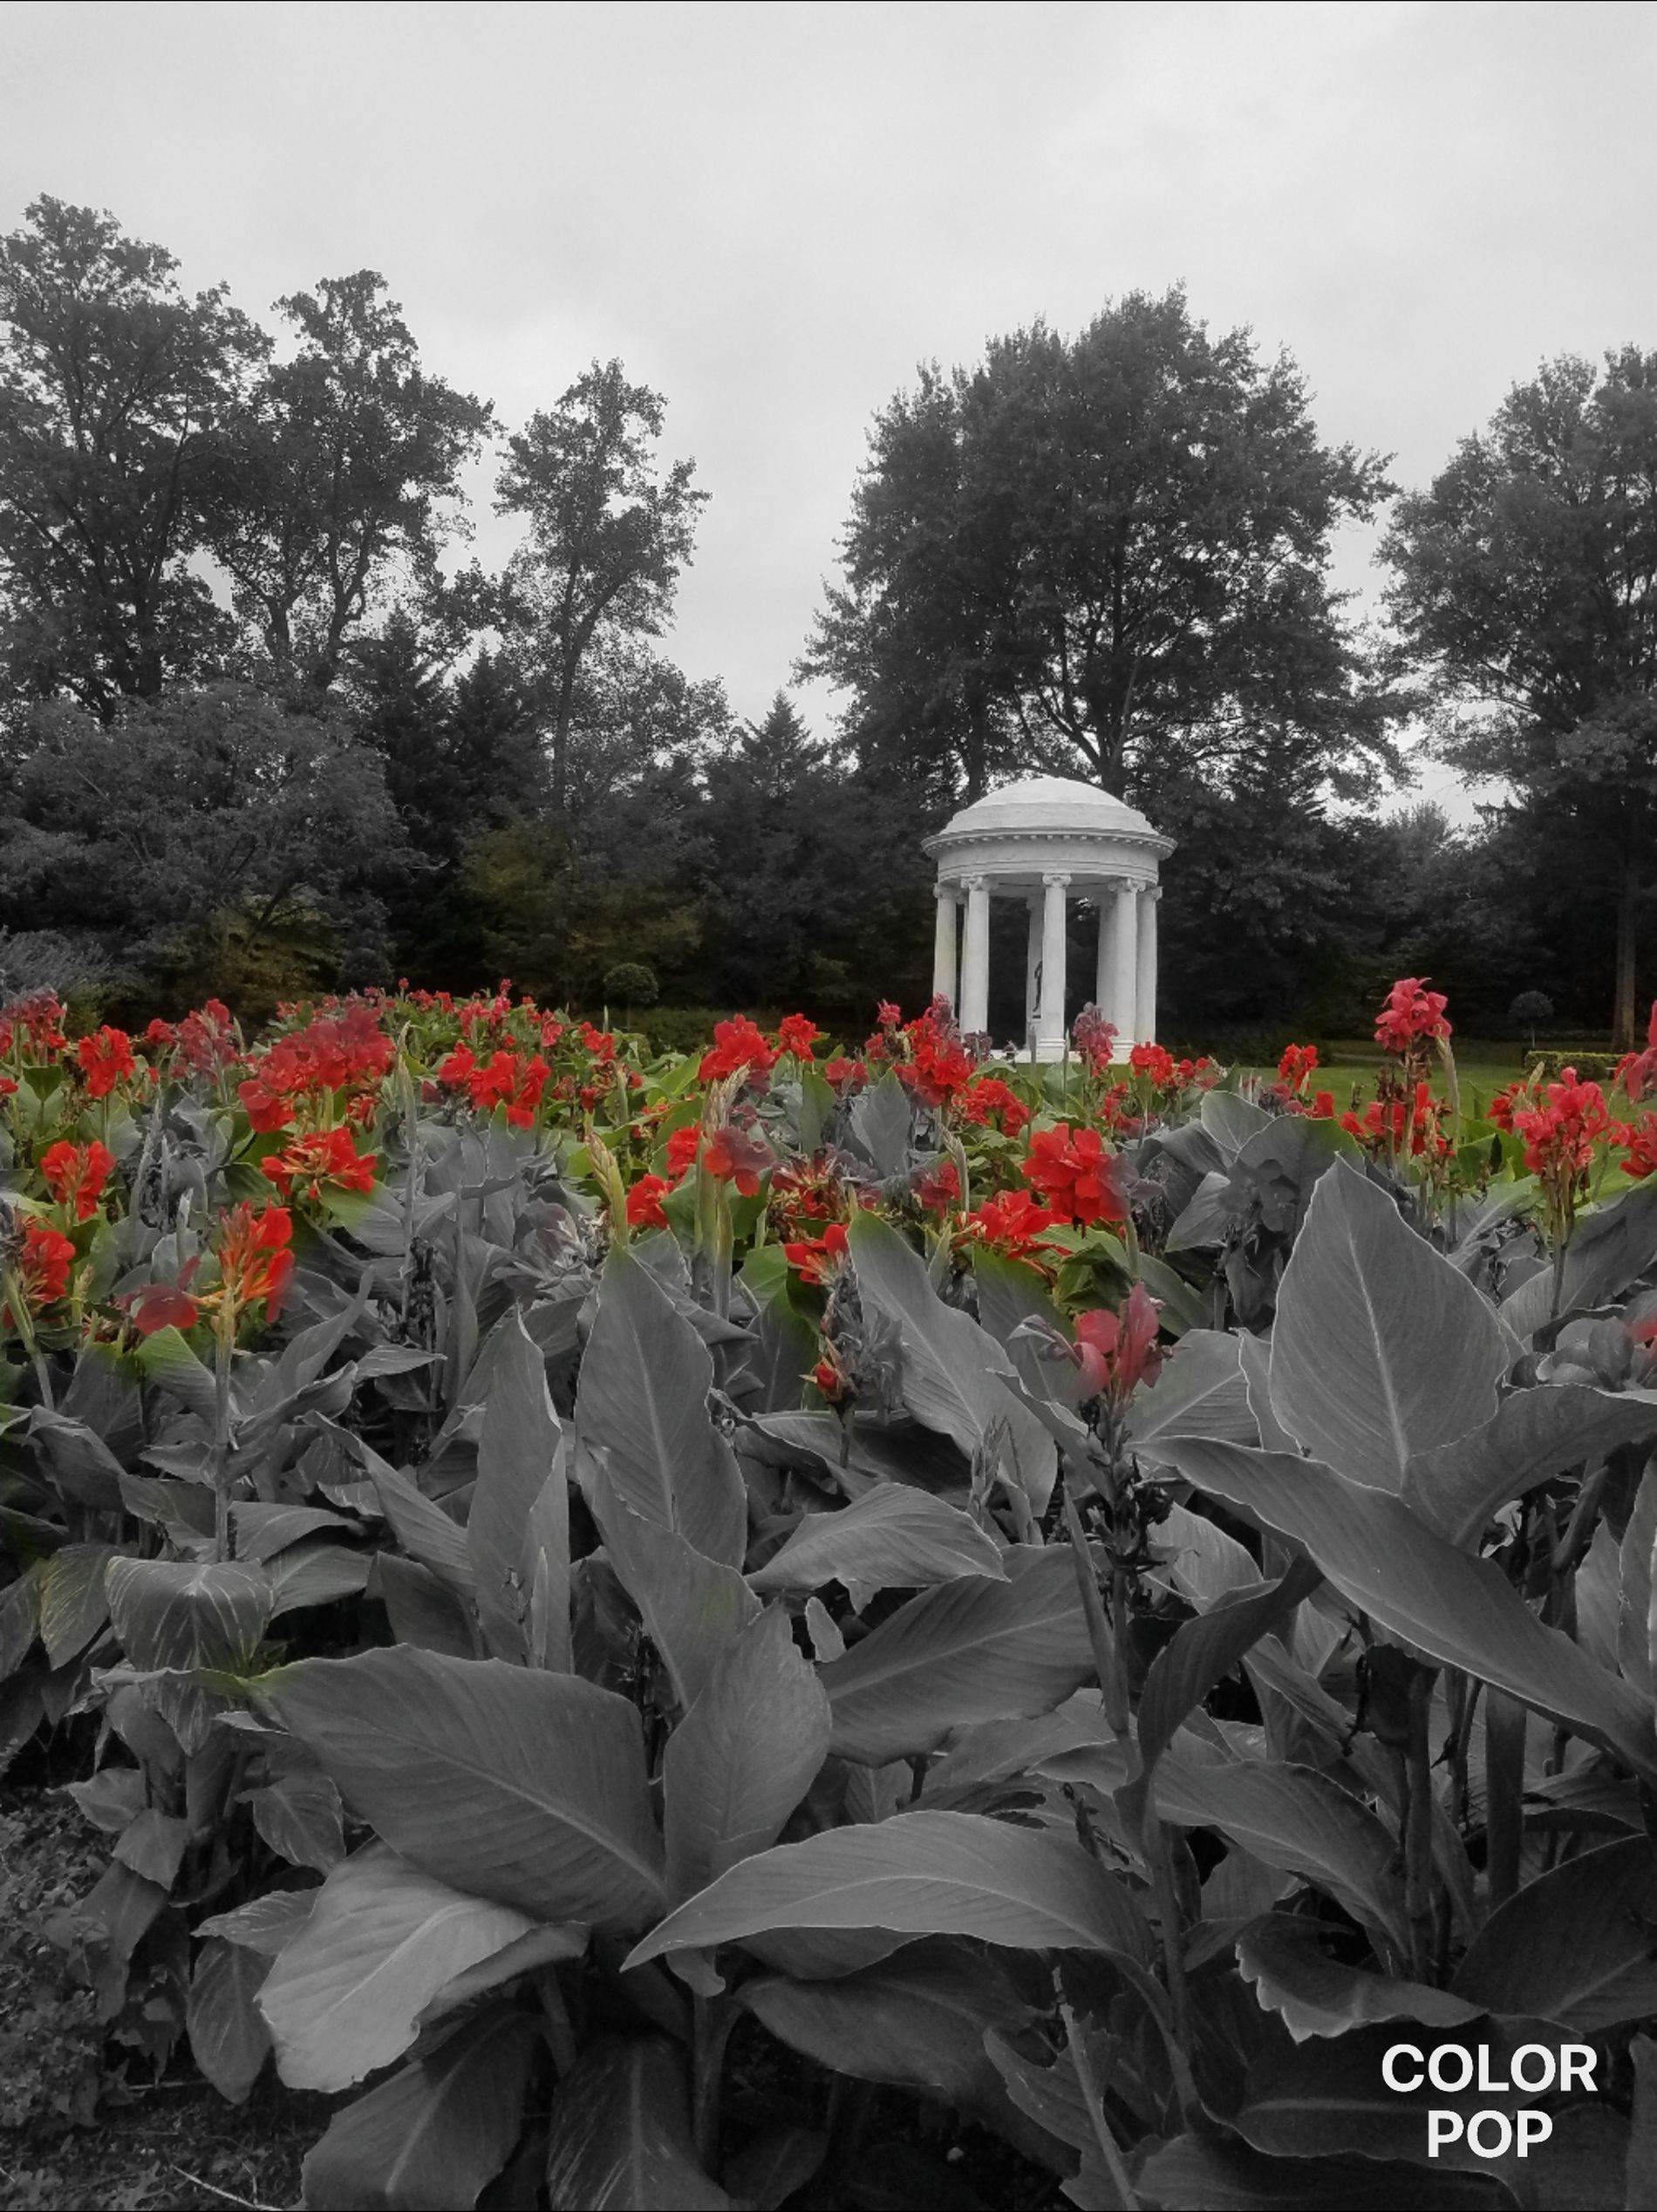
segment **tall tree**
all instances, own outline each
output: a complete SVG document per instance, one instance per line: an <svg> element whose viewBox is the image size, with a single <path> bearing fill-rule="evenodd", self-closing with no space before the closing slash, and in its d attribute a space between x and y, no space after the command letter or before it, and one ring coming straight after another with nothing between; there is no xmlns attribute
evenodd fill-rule
<svg viewBox="0 0 1657 2212"><path fill-rule="evenodd" d="M27 226L0 241L0 658L13 700L71 696L106 721L128 699L155 698L166 682L211 668L228 643L227 623L190 559L205 543L202 495L218 434L269 343L228 301L223 285L189 298L177 283L174 258L160 247L127 238L112 216L43 196L27 210Z"/></svg>
<svg viewBox="0 0 1657 2212"><path fill-rule="evenodd" d="M583 664L603 637L660 636L671 611L678 575L692 556L697 514L709 494L693 487L694 462L682 459L661 469L654 452L663 431L665 401L646 387L629 383L618 359L592 367L563 393L556 409L536 412L522 432L513 437L497 487L496 512L527 518L528 538L508 568L503 617L537 675L545 717L553 807L562 813L571 796L571 742Z"/></svg>
<svg viewBox="0 0 1657 2212"><path fill-rule="evenodd" d="M459 477L492 426L492 407L423 371L414 338L378 274L365 269L276 303L299 337L293 357L271 362L227 428L208 541L230 579L235 606L283 686L319 698L338 680L346 643L381 595L427 599L439 589L438 556L447 538L465 534Z"/></svg>
<svg viewBox="0 0 1657 2212"><path fill-rule="evenodd" d="M1582 359L1564 356L1510 391L1486 429L1464 439L1430 489L1401 500L1382 554L1394 576L1388 603L1408 657L1429 678L1438 708L1437 745L1443 757L1475 775L1504 777L1551 816L1556 836L1582 855L1581 895L1604 891L1614 946L1611 993L1613 1033L1619 1050L1633 1045L1640 928L1649 890L1647 850L1657 806L1657 355L1630 347L1607 355L1602 373Z"/></svg>
<svg viewBox="0 0 1657 2212"><path fill-rule="evenodd" d="M843 543L846 582L830 596L802 667L854 692L848 732L868 755L905 756L935 782L954 760L969 794L1012 760L1082 776L1134 798L1197 766L1217 778L1270 752L1347 791L1361 788L1387 749L1386 713L1328 578L1330 534L1342 521L1367 517L1388 489L1379 459L1319 442L1300 373L1286 357L1262 364L1246 330L1210 337L1176 289L1161 298L1132 294L1068 342L1042 323L992 342L977 369L924 372L917 392L900 394L877 419Z"/></svg>

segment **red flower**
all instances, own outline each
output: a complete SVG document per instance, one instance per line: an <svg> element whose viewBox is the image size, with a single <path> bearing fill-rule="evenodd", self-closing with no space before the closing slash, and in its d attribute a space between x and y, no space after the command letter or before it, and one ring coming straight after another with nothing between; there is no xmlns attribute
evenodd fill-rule
<svg viewBox="0 0 1657 2212"><path fill-rule="evenodd" d="M822 1395L831 1405L840 1405L855 1395L852 1382L834 1355L832 1346L828 1346L825 1357L820 1358L812 1370L810 1379Z"/></svg>
<svg viewBox="0 0 1657 2212"><path fill-rule="evenodd" d="M69 1237L32 1215L23 1219L21 1246L17 1249L10 1272L26 1310L37 1313L60 1299L65 1293L76 1251ZM9 1304L0 1310L0 1325L15 1329L19 1324Z"/></svg>
<svg viewBox="0 0 1657 2212"><path fill-rule="evenodd" d="M1099 1131L1084 1127L1073 1133L1068 1124L1061 1123L1034 1135L1022 1171L1025 1181L1039 1190L1062 1217L1085 1225L1094 1221L1126 1221L1129 1210L1122 1188L1120 1160L1106 1151Z"/></svg>
<svg viewBox="0 0 1657 2212"><path fill-rule="evenodd" d="M798 1013L785 1016L779 1025L778 1040L781 1051L803 1060L811 1059L815 1043L822 1033L808 1018Z"/></svg>
<svg viewBox="0 0 1657 2212"><path fill-rule="evenodd" d="M1164 1089L1170 1085L1176 1073L1176 1063L1165 1048L1153 1043L1143 1043L1132 1048L1129 1056L1129 1065L1135 1073L1147 1076L1157 1090Z"/></svg>
<svg viewBox="0 0 1657 2212"><path fill-rule="evenodd" d="M1122 1402L1142 1383L1155 1384L1164 1357L1158 1344L1159 1308L1140 1283L1135 1282L1120 1314L1101 1310L1080 1316L1075 1325L1078 1362L1083 1378L1083 1397L1107 1392Z"/></svg>
<svg viewBox="0 0 1657 2212"><path fill-rule="evenodd" d="M1406 1058L1420 1042L1449 1039L1452 1025L1443 1018L1448 1002L1446 995L1426 990L1426 978L1409 977L1394 982L1376 1022L1375 1041L1387 1050Z"/></svg>
<svg viewBox="0 0 1657 2212"><path fill-rule="evenodd" d="M701 1155L704 1169L719 1180L733 1181L741 1196L753 1196L758 1193L760 1175L774 1163L774 1156L767 1144L738 1125L727 1123L709 1139Z"/></svg>
<svg viewBox="0 0 1657 2212"><path fill-rule="evenodd" d="M896 1004L882 1000L877 1005L877 1025L883 1030L890 1031L894 1030L901 1024L902 1017L901 1007Z"/></svg>
<svg viewBox="0 0 1657 2212"><path fill-rule="evenodd" d="M1319 1054L1315 1045L1300 1045L1291 1044L1285 1049L1279 1063L1278 1072L1280 1082L1293 1093L1303 1095L1310 1075L1319 1065Z"/></svg>
<svg viewBox="0 0 1657 2212"><path fill-rule="evenodd" d="M701 1140L701 1129L693 1124L671 1133L666 1143L666 1163L670 1180L676 1184L695 1162Z"/></svg>
<svg viewBox="0 0 1657 2212"><path fill-rule="evenodd" d="M477 1066L475 1056L465 1044L458 1045L436 1069L436 1080L449 1088L458 1088L466 1083Z"/></svg>
<svg viewBox="0 0 1657 2212"><path fill-rule="evenodd" d="M96 1099L106 1096L119 1081L134 1074L136 1065L126 1033L106 1024L92 1036L80 1040L76 1049L90 1098Z"/></svg>
<svg viewBox="0 0 1657 2212"><path fill-rule="evenodd" d="M1524 1163L1527 1168L1544 1180L1567 1184L1592 1165L1594 1143L1613 1126L1604 1092L1597 1083L1578 1081L1574 1068L1563 1069L1561 1081L1547 1086L1544 1103L1527 1111L1516 1111L1512 1117L1512 1128L1524 1141Z"/></svg>
<svg viewBox="0 0 1657 2212"><path fill-rule="evenodd" d="M84 1147L63 1140L50 1147L40 1160L40 1170L56 1203L72 1211L77 1221L89 1221L97 1211L97 1201L115 1164L114 1156L101 1142L95 1140Z"/></svg>
<svg viewBox="0 0 1657 2212"><path fill-rule="evenodd" d="M1310 1111L1309 1119L1333 1119L1334 1115L1334 1102L1333 1093L1326 1090L1319 1090L1315 1093Z"/></svg>
<svg viewBox="0 0 1657 2212"><path fill-rule="evenodd" d="M475 1108L486 1113L503 1105L509 1125L529 1127L551 1070L539 1053L525 1063L518 1053L496 1050L487 1063L474 1065L463 1077L469 1097ZM449 1063L439 1069L440 1079L448 1079L444 1072Z"/></svg>
<svg viewBox="0 0 1657 2212"><path fill-rule="evenodd" d="M1641 1053L1626 1055L1619 1062L1613 1079L1616 1086L1622 1088L1632 1103L1638 1104L1657 1080L1657 1002L1654 1002L1651 1011L1647 1047Z"/></svg>
<svg viewBox="0 0 1657 2212"><path fill-rule="evenodd" d="M629 1227L667 1229L669 1222L659 1201L673 1187L667 1180L648 1173L627 1193L626 1216Z"/></svg>
<svg viewBox="0 0 1657 2212"><path fill-rule="evenodd" d="M174 1284L153 1283L118 1300L139 1334L147 1337L168 1326L187 1329L194 1324L199 1314L196 1300Z"/></svg>
<svg viewBox="0 0 1657 2212"><path fill-rule="evenodd" d="M220 1215L216 1248L221 1274L220 1288L197 1302L204 1305L228 1305L235 1314L263 1303L269 1319L275 1320L295 1263L290 1249L291 1217L285 1208L267 1205L256 1216L250 1203L243 1201Z"/></svg>
<svg viewBox="0 0 1657 2212"><path fill-rule="evenodd" d="M776 1057L762 1032L747 1017L740 1017L715 1024L715 1044L704 1056L698 1069L700 1080L706 1084L744 1070L751 1080L762 1080L770 1072Z"/></svg>
<svg viewBox="0 0 1657 2212"><path fill-rule="evenodd" d="M343 1126L318 1133L297 1137L283 1152L263 1161L263 1173L289 1199L298 1194L317 1201L325 1185L365 1192L372 1188L378 1156L372 1154L358 1155L351 1130Z"/></svg>
<svg viewBox="0 0 1657 2212"><path fill-rule="evenodd" d="M1635 1125L1620 1125L1613 1138L1624 1150L1623 1167L1626 1174L1636 1180L1643 1180L1657 1172L1657 1116L1648 1113Z"/></svg>
<svg viewBox="0 0 1657 2212"><path fill-rule="evenodd" d="M1032 1118L1030 1111L1002 1079L985 1077L972 1084L961 1095L959 1104L963 1120L975 1125L994 1126L1007 1137L1017 1137Z"/></svg>
<svg viewBox="0 0 1657 2212"><path fill-rule="evenodd" d="M867 1081L867 1071L863 1060L840 1057L829 1060L822 1071L825 1079L835 1092L846 1095L861 1089Z"/></svg>
<svg viewBox="0 0 1657 2212"><path fill-rule="evenodd" d="M1105 1018L1096 1005L1090 1004L1081 1010L1073 1027L1072 1035L1077 1052L1095 1074L1103 1074L1113 1064L1118 1033L1116 1026Z"/></svg>
<svg viewBox="0 0 1657 2212"><path fill-rule="evenodd" d="M1038 1205L1028 1191L1019 1190L990 1198L966 1219L968 1228L989 1245L1014 1257L1026 1258L1042 1241L1046 1232L1060 1223L1060 1215Z"/></svg>
<svg viewBox="0 0 1657 2212"><path fill-rule="evenodd" d="M952 1160L944 1160L931 1170L917 1170L914 1175L912 1187L923 1209L944 1217L959 1202L961 1194L958 1171Z"/></svg>
<svg viewBox="0 0 1657 2212"><path fill-rule="evenodd" d="M62 1027L65 1008L54 991L41 990L11 1003L4 1018L0 1020L0 1059L8 1056L18 1046L43 1060L65 1049L67 1041Z"/></svg>
<svg viewBox="0 0 1657 2212"><path fill-rule="evenodd" d="M849 1250L848 1232L843 1223L829 1223L822 1238L812 1238L785 1243L783 1249L789 1263L808 1284L821 1284L832 1271L836 1263L846 1256Z"/></svg>

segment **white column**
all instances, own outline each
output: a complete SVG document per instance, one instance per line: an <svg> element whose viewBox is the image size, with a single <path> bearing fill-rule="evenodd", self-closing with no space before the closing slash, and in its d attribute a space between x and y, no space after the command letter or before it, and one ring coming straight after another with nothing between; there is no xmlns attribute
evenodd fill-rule
<svg viewBox="0 0 1657 2212"><path fill-rule="evenodd" d="M1098 885L1095 891L1098 910L1098 933L1094 1004L1105 1020L1114 1019L1112 1010L1115 971L1114 960L1115 885L1108 878Z"/></svg>
<svg viewBox="0 0 1657 2212"><path fill-rule="evenodd" d="M959 1026L966 1034L980 1034L987 1030L989 929L989 894L986 877L979 874L963 878L967 894L959 1010Z"/></svg>
<svg viewBox="0 0 1657 2212"><path fill-rule="evenodd" d="M937 904L933 979L933 997L944 997L953 1011L958 1003L958 907L955 887L940 882L934 888Z"/></svg>
<svg viewBox="0 0 1657 2212"><path fill-rule="evenodd" d="M1134 881L1117 878L1115 889L1112 936L1114 970L1108 1017L1118 1031L1118 1051L1123 1058L1136 1040L1137 927L1138 894Z"/></svg>
<svg viewBox="0 0 1657 2212"><path fill-rule="evenodd" d="M1035 1055L1040 1061L1056 1061L1062 1057L1065 1035L1067 941L1066 933L1066 895L1070 878L1067 873L1053 872L1043 875L1042 978Z"/></svg>
<svg viewBox="0 0 1657 2212"><path fill-rule="evenodd" d="M1158 939L1157 935L1157 904L1161 896L1160 886L1149 885L1142 891L1138 902L1139 931L1135 985L1135 1042L1150 1043L1156 1040Z"/></svg>
<svg viewBox="0 0 1657 2212"><path fill-rule="evenodd" d="M1034 1036L1039 1017L1040 996L1039 980L1042 956L1042 904L1033 897L1027 906L1026 1000L1025 1006L1025 1031L1021 1044L1024 1050L1033 1052Z"/></svg>

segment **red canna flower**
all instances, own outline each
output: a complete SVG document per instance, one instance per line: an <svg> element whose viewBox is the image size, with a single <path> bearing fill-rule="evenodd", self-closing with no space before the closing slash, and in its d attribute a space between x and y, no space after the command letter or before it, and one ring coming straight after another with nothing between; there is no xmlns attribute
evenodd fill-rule
<svg viewBox="0 0 1657 2212"><path fill-rule="evenodd" d="M1038 1205L1028 1190L1019 1190L991 1198L968 1216L966 1225L970 1232L992 1247L1012 1256L1026 1259L1040 1246L1047 1232L1060 1223L1059 1214Z"/></svg>
<svg viewBox="0 0 1657 2212"><path fill-rule="evenodd" d="M810 1238L786 1243L783 1249L788 1263L808 1284L822 1284L849 1251L848 1232L843 1223L829 1223L821 1238Z"/></svg>
<svg viewBox="0 0 1657 2212"><path fill-rule="evenodd" d="M757 1194L762 1173L775 1164L774 1155L764 1141L734 1123L727 1123L710 1137L702 1153L702 1164L706 1171L721 1181L732 1181L743 1197Z"/></svg>
<svg viewBox="0 0 1657 2212"><path fill-rule="evenodd" d="M1640 1054L1627 1054L1619 1061L1613 1079L1615 1085L1622 1089L1632 1103L1639 1104L1647 1092L1657 1084L1657 1002L1654 1002L1651 1011L1647 1047Z"/></svg>
<svg viewBox="0 0 1657 2212"><path fill-rule="evenodd" d="M1134 1046L1129 1054L1129 1065L1135 1073L1148 1077L1155 1088L1161 1090L1170 1086L1176 1073L1176 1065L1171 1055L1163 1047L1154 1043L1144 1043Z"/></svg>
<svg viewBox="0 0 1657 2212"><path fill-rule="evenodd" d="M149 1337L171 1325L184 1331L193 1325L199 1316L196 1300L174 1284L158 1283L147 1285L137 1292L129 1294L115 1302L124 1308L140 1336Z"/></svg>
<svg viewBox="0 0 1657 2212"><path fill-rule="evenodd" d="M1117 1156L1106 1152L1099 1131L1086 1126L1073 1133L1068 1124L1060 1123L1051 1129L1036 1133L1022 1169L1025 1181L1041 1192L1061 1217L1086 1225L1095 1221L1125 1222L1129 1213L1121 1182L1122 1170Z"/></svg>
<svg viewBox="0 0 1657 2212"><path fill-rule="evenodd" d="M1525 1167L1545 1181L1572 1181L1592 1165L1594 1143L1612 1128L1612 1120L1603 1092L1597 1083L1579 1081L1574 1068L1563 1069L1561 1080L1546 1086L1545 1102L1528 1111L1516 1111L1512 1116L1512 1128L1524 1140Z"/></svg>
<svg viewBox="0 0 1657 2212"><path fill-rule="evenodd" d="M35 1215L22 1218L22 1236L7 1274L28 1314L38 1313L64 1297L76 1252L71 1239ZM16 1330L21 1322L9 1303L0 1308L0 1326Z"/></svg>
<svg viewBox="0 0 1657 2212"><path fill-rule="evenodd" d="M701 1131L699 1126L692 1125L672 1133L666 1141L666 1163L671 1182L678 1183L695 1162L701 1140Z"/></svg>
<svg viewBox="0 0 1657 2212"><path fill-rule="evenodd" d="M631 1228L667 1229L670 1224L659 1201L673 1187L666 1179L648 1173L627 1193L626 1218Z"/></svg>
<svg viewBox="0 0 1657 2212"><path fill-rule="evenodd" d="M984 1078L970 1085L961 1094L958 1102L963 1120L978 1126L992 1126L1007 1137L1017 1137L1032 1119L1030 1110L1003 1080L996 1078Z"/></svg>
<svg viewBox="0 0 1657 2212"><path fill-rule="evenodd" d="M76 1048L89 1096L95 1099L106 1097L119 1082L133 1075L137 1068L127 1034L106 1024L92 1036L80 1040Z"/></svg>
<svg viewBox="0 0 1657 2212"><path fill-rule="evenodd" d="M850 1095L863 1087L867 1079L867 1069L862 1060L850 1058L838 1057L829 1060L822 1071L825 1079L833 1089L842 1096Z"/></svg>
<svg viewBox="0 0 1657 2212"><path fill-rule="evenodd" d="M1095 1074L1104 1074L1113 1064L1118 1036L1117 1027L1104 1017L1096 1005L1090 1003L1082 1009L1073 1025L1072 1037L1079 1055Z"/></svg>
<svg viewBox="0 0 1657 2212"><path fill-rule="evenodd" d="M1394 982L1377 1020L1374 1040L1387 1050L1406 1058L1420 1043L1449 1039L1452 1026L1444 1017L1448 1002L1446 995L1426 990L1426 978L1408 977Z"/></svg>
<svg viewBox="0 0 1657 2212"><path fill-rule="evenodd" d="M715 1024L715 1045L704 1055L699 1068L699 1079L706 1084L745 1070L750 1080L764 1080L777 1058L763 1034L748 1017L740 1017Z"/></svg>
<svg viewBox="0 0 1657 2212"><path fill-rule="evenodd" d="M1619 1125L1613 1138L1624 1153L1623 1166L1625 1173L1633 1179L1642 1181L1657 1172L1657 1116L1647 1112L1635 1125Z"/></svg>
<svg viewBox="0 0 1657 2212"><path fill-rule="evenodd" d="M98 1200L115 1164L114 1155L96 1139L84 1147L62 1140L50 1147L40 1160L41 1173L56 1203L72 1211L76 1221L85 1222L97 1212Z"/></svg>
<svg viewBox="0 0 1657 2212"><path fill-rule="evenodd" d="M324 1186L365 1192L372 1189L378 1155L358 1154L350 1128L343 1126L315 1134L297 1136L282 1154L267 1158L262 1164L263 1174L288 1199L299 1194L317 1201Z"/></svg>
<svg viewBox="0 0 1657 2212"><path fill-rule="evenodd" d="M1278 1072L1279 1082L1295 1095L1304 1095L1310 1075L1319 1065L1316 1045L1301 1045L1291 1044L1285 1049L1279 1063Z"/></svg>
<svg viewBox="0 0 1657 2212"><path fill-rule="evenodd" d="M1081 1315L1075 1324L1078 1363L1082 1374L1084 1397L1107 1393L1122 1403L1141 1383L1154 1384L1161 1371L1163 1355L1158 1344L1159 1307L1140 1283L1135 1282L1120 1314L1101 1310Z"/></svg>
<svg viewBox="0 0 1657 2212"><path fill-rule="evenodd" d="M822 1033L808 1018L799 1013L784 1016L779 1025L778 1040L780 1051L803 1060L811 1059L815 1044Z"/></svg>
<svg viewBox="0 0 1657 2212"><path fill-rule="evenodd" d="M958 1171L953 1160L944 1160L930 1170L917 1170L911 1181L915 1194L925 1211L944 1217L959 1201L961 1194Z"/></svg>
<svg viewBox="0 0 1657 2212"><path fill-rule="evenodd" d="M222 1278L218 1290L203 1295L196 1303L228 1310L233 1317L263 1303L268 1319L276 1320L295 1262L290 1249L291 1218L287 1209L269 1204L256 1215L251 1203L243 1201L220 1215L215 1245Z"/></svg>

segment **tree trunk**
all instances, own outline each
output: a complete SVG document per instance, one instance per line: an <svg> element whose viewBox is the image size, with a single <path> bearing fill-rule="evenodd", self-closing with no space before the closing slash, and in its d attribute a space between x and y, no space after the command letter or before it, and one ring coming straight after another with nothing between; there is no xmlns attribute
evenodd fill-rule
<svg viewBox="0 0 1657 2212"><path fill-rule="evenodd" d="M1640 884L1639 854L1640 843L1641 810L1631 804L1625 817L1618 900L1613 1024L1613 1050L1623 1054L1635 1049L1635 997Z"/></svg>

